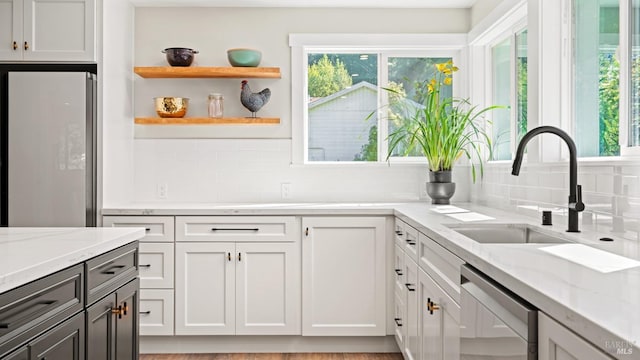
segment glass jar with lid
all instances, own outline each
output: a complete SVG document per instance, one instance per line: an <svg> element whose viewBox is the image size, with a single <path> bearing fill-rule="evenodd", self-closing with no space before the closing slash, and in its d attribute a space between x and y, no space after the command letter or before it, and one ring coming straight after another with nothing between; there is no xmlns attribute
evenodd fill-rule
<svg viewBox="0 0 640 360"><path fill-rule="evenodd" d="M208 97L208 116L211 118L223 118L223 95L219 93L211 93Z"/></svg>

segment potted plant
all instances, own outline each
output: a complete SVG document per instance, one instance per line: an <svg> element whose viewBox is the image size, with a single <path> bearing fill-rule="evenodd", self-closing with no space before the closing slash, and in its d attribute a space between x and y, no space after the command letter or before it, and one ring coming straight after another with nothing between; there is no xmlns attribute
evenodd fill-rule
<svg viewBox="0 0 640 360"><path fill-rule="evenodd" d="M429 181L427 185L427 192L432 199L432 204L448 204L455 191L455 184L451 180L451 171L457 160L464 155L471 160L472 181L476 181L476 165L473 158L477 156L480 173L483 174L483 163L482 152L485 147L490 157L491 150L491 140L484 128L483 114L500 106L492 106L482 109L471 105L469 100L443 95L443 87L452 85L452 74L458 70L451 60L445 63L435 64L435 75L430 79L415 84L418 102L407 101L397 89L384 88L392 94L390 102L391 110L388 120L393 122L393 128L388 137L389 142L387 160L395 153L402 156L411 155L424 155L429 165Z"/></svg>

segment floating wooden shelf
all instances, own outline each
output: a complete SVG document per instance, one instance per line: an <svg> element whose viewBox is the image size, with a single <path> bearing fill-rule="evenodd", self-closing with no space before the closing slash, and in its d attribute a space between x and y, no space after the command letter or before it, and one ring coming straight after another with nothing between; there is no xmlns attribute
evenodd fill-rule
<svg viewBox="0 0 640 360"><path fill-rule="evenodd" d="M238 117L216 118L201 117L181 118L166 118L144 117L137 117L135 120L135 124L142 125L261 125L280 124L280 118L264 118Z"/></svg>
<svg viewBox="0 0 640 360"><path fill-rule="evenodd" d="M134 72L144 78L281 78L280 67L171 67L134 67Z"/></svg>

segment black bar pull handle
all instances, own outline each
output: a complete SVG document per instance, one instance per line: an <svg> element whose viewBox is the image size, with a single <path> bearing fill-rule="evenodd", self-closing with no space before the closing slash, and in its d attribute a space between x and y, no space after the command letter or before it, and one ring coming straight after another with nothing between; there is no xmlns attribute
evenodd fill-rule
<svg viewBox="0 0 640 360"><path fill-rule="evenodd" d="M396 274L400 276L404 275L403 274L401 269L395 269Z"/></svg>
<svg viewBox="0 0 640 360"><path fill-rule="evenodd" d="M403 232L399 230L396 230L395 233L396 235L401 236L403 235Z"/></svg>
<svg viewBox="0 0 640 360"><path fill-rule="evenodd" d="M231 259L231 255L229 251L228 253L228 260L230 263Z"/></svg>
<svg viewBox="0 0 640 360"><path fill-rule="evenodd" d="M259 228L211 228L211 231L252 231L256 232L259 231Z"/></svg>
<svg viewBox="0 0 640 360"><path fill-rule="evenodd" d="M147 232L151 231L151 228L145 228L146 233Z"/></svg>
<svg viewBox="0 0 640 360"><path fill-rule="evenodd" d="M117 272L113 270L116 269L121 269L127 266L125 265L115 265L108 268L108 269L100 273L108 275L112 275L116 273Z"/></svg>
<svg viewBox="0 0 640 360"><path fill-rule="evenodd" d="M413 291L411 292L415 291L415 288L410 287L415 285L414 284L406 283L405 285L409 291Z"/></svg>
<svg viewBox="0 0 640 360"><path fill-rule="evenodd" d="M149 311L143 311L139 312L139 314L144 315L150 315L151 313L150 309Z"/></svg>
<svg viewBox="0 0 640 360"><path fill-rule="evenodd" d="M239 251L238 256L238 260L240 263L241 259L241 254Z"/></svg>
<svg viewBox="0 0 640 360"><path fill-rule="evenodd" d="M394 318L394 320L396 324L398 327L402 327L401 318Z"/></svg>
<svg viewBox="0 0 640 360"><path fill-rule="evenodd" d="M417 242L409 239L407 239L406 242L410 245L415 245L416 243Z"/></svg>
<svg viewBox="0 0 640 360"><path fill-rule="evenodd" d="M144 268L150 268L151 266L151 264L142 264L140 265L139 266L139 267Z"/></svg>

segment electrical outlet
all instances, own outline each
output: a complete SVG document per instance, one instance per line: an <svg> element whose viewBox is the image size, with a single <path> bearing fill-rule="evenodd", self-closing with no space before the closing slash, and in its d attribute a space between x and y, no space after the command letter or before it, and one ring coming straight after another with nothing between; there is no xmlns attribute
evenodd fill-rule
<svg viewBox="0 0 640 360"><path fill-rule="evenodd" d="M157 187L157 197L160 199L164 199L168 198L168 184L166 183L159 183Z"/></svg>
<svg viewBox="0 0 640 360"><path fill-rule="evenodd" d="M282 183L281 186L281 198L284 199L291 199L292 197L292 191L291 184L289 183Z"/></svg>

